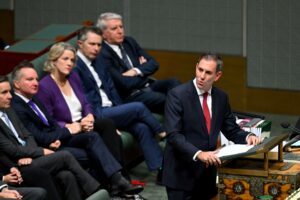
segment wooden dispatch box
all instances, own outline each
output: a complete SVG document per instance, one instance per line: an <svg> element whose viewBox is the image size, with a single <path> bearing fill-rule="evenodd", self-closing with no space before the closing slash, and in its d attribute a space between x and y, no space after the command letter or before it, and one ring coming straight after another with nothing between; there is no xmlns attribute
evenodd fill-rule
<svg viewBox="0 0 300 200"><path fill-rule="evenodd" d="M268 175L264 176L253 174L243 174L233 173L236 171L250 169L259 169L263 168L263 163L261 160L249 159L239 159L229 162L226 166L226 168L231 168L231 173L228 173L227 169L223 174L222 169L218 171L219 185L218 183L219 190L220 200L253 200L257 197L263 195L272 195L274 199L279 200L283 200L286 198L297 189L299 188L300 184L300 163L290 163L274 161L269 161L269 166Z"/></svg>

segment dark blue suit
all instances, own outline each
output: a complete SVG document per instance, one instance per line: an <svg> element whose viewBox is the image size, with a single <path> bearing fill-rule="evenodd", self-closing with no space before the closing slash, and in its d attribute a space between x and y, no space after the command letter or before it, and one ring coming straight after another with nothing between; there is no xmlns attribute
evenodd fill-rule
<svg viewBox="0 0 300 200"><path fill-rule="evenodd" d="M198 150L207 151L212 151L216 149L217 141L220 131L230 140L236 143L246 143L246 137L248 133L240 129L235 122L235 118L232 113L230 108L228 96L222 91L213 86L211 94L212 100L212 112L211 133L208 134L200 101L195 87L192 81L179 86L170 91L167 98L165 112L165 127L168 135L163 167L163 184L169 188L191 192L201 195L201 199L209 199L216 194L215 179L216 181L216 168L211 166L206 168L204 163L200 161L194 161L193 157ZM178 200L183 198L174 198Z"/></svg>
<svg viewBox="0 0 300 200"><path fill-rule="evenodd" d="M109 71L111 76L120 95L125 102L140 101L144 103L151 111L163 114L166 95L169 90L180 83L176 80L172 79L166 80L155 80L149 79L149 76L155 73L159 69L159 64L139 46L137 42L133 38L129 37L125 37L122 44L126 52L130 58L134 67L139 69L142 72L143 76L138 76L132 77L124 76L121 74L128 70L128 69L123 61L114 51L111 47L104 42L102 46L101 52L97 58L95 62L103 62ZM148 61L140 65L139 59L142 56ZM145 88L147 83L149 83L149 87Z"/></svg>
<svg viewBox="0 0 300 200"><path fill-rule="evenodd" d="M67 128L63 128L59 127L55 120L49 115L45 107L35 98L32 99L40 109L48 120L49 126L45 124L23 99L16 95L14 95L12 105L15 110L27 129L31 132L39 145L48 148L50 144L56 140L60 140L64 149L70 151L74 155L77 160L81 161L81 163L91 163L97 170L102 169L107 177L109 177L114 173L120 170L122 168L117 161L113 157L107 148L100 136L96 132L84 133L73 135L71 135Z"/></svg>
<svg viewBox="0 0 300 200"><path fill-rule="evenodd" d="M110 107L102 107L102 100L96 81L85 63L79 58L78 58L75 70L81 79L84 91L95 115L99 118L109 118L113 120L118 128L128 131L134 135L138 140L144 153L145 159L149 169L154 170L162 166L162 153L158 144L154 137L154 133L161 133L163 130L159 122L155 119L150 111L140 102L135 102L123 104L107 71L104 67L104 65L98 63L94 68L98 75L102 83L102 88L114 106Z"/></svg>

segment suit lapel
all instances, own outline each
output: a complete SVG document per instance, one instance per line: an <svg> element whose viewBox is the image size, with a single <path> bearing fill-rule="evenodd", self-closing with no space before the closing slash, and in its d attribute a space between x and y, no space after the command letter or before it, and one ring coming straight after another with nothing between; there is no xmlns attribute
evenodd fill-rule
<svg viewBox="0 0 300 200"><path fill-rule="evenodd" d="M200 101L200 98L192 81L191 80L189 87L189 91L191 102L191 103L195 104L191 107L194 108L195 108L196 118L198 118L199 122L199 123L201 126L201 133L206 134L204 135L208 136L208 132L206 126L205 120L202 108Z"/></svg>
<svg viewBox="0 0 300 200"><path fill-rule="evenodd" d="M14 142L18 143L17 138L16 138L11 130L1 118L0 121L0 127L3 131L3 135L4 134L11 140L16 141Z"/></svg>
<svg viewBox="0 0 300 200"><path fill-rule="evenodd" d="M26 102L17 95L13 95L15 96L13 97L15 102L16 102L21 105L23 110L24 110L31 115L31 116L35 121L35 123L43 123L41 119L38 116L31 108ZM40 108L39 104L38 107ZM35 100L34 102L36 103ZM44 112L43 110L42 112Z"/></svg>
<svg viewBox="0 0 300 200"><path fill-rule="evenodd" d="M104 42L103 47L107 47L106 48L106 49L108 52L108 54L113 55L111 56L115 58L113 59L118 61L119 70L120 68L122 72L129 70L125 67L125 63L124 62L117 54L109 45ZM103 50L105 48L101 49Z"/></svg>
<svg viewBox="0 0 300 200"><path fill-rule="evenodd" d="M14 127L16 131L20 138L24 140L24 137L23 132L20 128L18 124L20 122L17 119L17 118L16 114L11 110L13 109L9 109L7 110L7 114L9 118L9 119ZM11 135L15 135L14 134L10 129L10 128L6 126L6 127ZM13 139L14 137L17 142L17 139L13 136Z"/></svg>
<svg viewBox="0 0 300 200"><path fill-rule="evenodd" d="M90 81L91 81L90 84L94 89L100 97L100 100L101 102L98 102L102 104L102 101L101 95L99 91L97 83L90 70L89 70L87 65L79 58L78 59L78 63L79 61L77 68L78 66L78 70L80 70L82 74L82 75L87 76ZM94 66L94 69L98 75L103 84L102 78L100 73L99 72L98 68ZM86 84L88 84L87 82ZM83 85L85 85L84 83Z"/></svg>
<svg viewBox="0 0 300 200"><path fill-rule="evenodd" d="M2 119L1 117L0 122L0 126L6 134L11 135L13 134L9 127L7 125Z"/></svg>
<svg viewBox="0 0 300 200"><path fill-rule="evenodd" d="M37 106L45 117L47 120L50 127L51 125L52 127L53 123L51 116L49 116L45 107L34 97L32 99L33 101ZM39 116L31 109L29 105L26 106L28 107L26 107L31 115L33 115L36 120L38 120L38 122L43 124L43 125L47 126Z"/></svg>
<svg viewBox="0 0 300 200"><path fill-rule="evenodd" d="M127 54L130 59L130 62L131 60L133 66L137 66L136 61L135 63L136 56L135 56L133 51L132 48L133 48L128 42L128 40L126 43L126 40L124 40L123 45L125 50Z"/></svg>
<svg viewBox="0 0 300 200"><path fill-rule="evenodd" d="M212 88L211 96L212 98L212 116L211 129L212 127L211 133L214 133L214 130L216 126L217 114L217 110L220 108L218 108L221 102L217 102L220 100L217 98L216 97L216 93L214 88Z"/></svg>
<svg viewBox="0 0 300 200"><path fill-rule="evenodd" d="M88 68L88 66L81 60L82 59L78 57L78 70L82 71L82 74L86 75L93 83L93 85L97 85L97 83L93 76L91 72ZM94 66L94 68L96 72L96 68Z"/></svg>

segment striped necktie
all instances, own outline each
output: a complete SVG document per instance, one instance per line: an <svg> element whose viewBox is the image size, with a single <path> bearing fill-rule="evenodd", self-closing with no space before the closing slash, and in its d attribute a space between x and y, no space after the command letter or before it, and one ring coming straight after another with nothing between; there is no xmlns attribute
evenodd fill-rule
<svg viewBox="0 0 300 200"><path fill-rule="evenodd" d="M119 48L121 52L123 62L124 62L127 68L127 69L131 69L132 67L128 58L128 56L123 46L124 45L119 45Z"/></svg>

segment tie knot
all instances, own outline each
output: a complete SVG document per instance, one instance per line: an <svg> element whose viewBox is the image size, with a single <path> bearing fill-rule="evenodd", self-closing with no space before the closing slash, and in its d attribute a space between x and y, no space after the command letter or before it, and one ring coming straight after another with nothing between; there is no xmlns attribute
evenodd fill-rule
<svg viewBox="0 0 300 200"><path fill-rule="evenodd" d="M95 65L95 60L93 60L90 65L90 66L94 67Z"/></svg>
<svg viewBox="0 0 300 200"><path fill-rule="evenodd" d="M6 118L7 116L6 112L4 112L1 114L3 115L1 116Z"/></svg>
<svg viewBox="0 0 300 200"><path fill-rule="evenodd" d="M118 47L122 50L124 50L124 48L122 44L119 44Z"/></svg>
<svg viewBox="0 0 300 200"><path fill-rule="evenodd" d="M30 106L34 105L33 101L31 100L29 100L28 103Z"/></svg>
<svg viewBox="0 0 300 200"><path fill-rule="evenodd" d="M208 95L208 92L204 92L206 93L203 93L203 98L205 98L206 99Z"/></svg>

